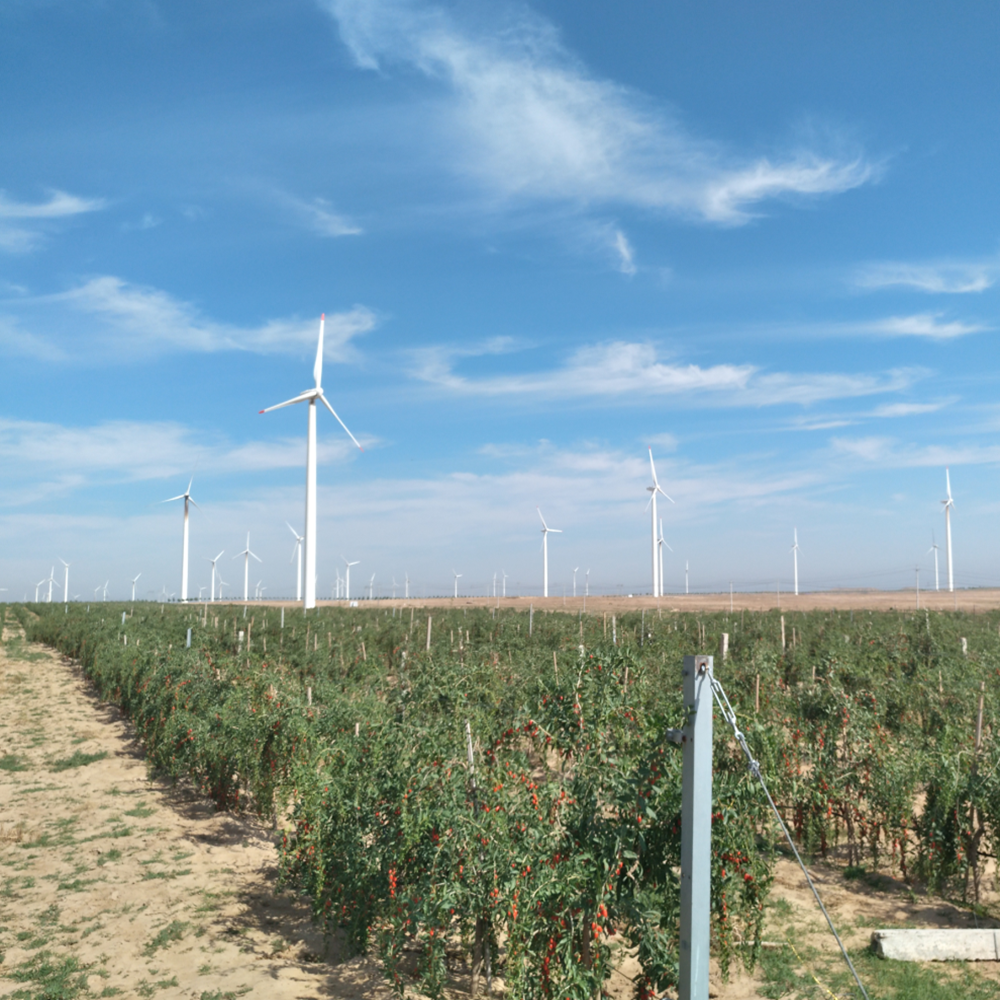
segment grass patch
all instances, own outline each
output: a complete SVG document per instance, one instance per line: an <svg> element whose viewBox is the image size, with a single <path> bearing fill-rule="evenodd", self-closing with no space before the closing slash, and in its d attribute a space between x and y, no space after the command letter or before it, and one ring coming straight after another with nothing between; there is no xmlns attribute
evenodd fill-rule
<svg viewBox="0 0 1000 1000"><path fill-rule="evenodd" d="M111 848L100 856L97 863L100 867L110 862L115 862L121 859L123 853L117 848Z"/></svg>
<svg viewBox="0 0 1000 1000"><path fill-rule="evenodd" d="M77 750L70 757L62 758L52 762L50 768L52 771L59 772L88 765L107 757L107 751L101 751L96 753L90 754Z"/></svg>
<svg viewBox="0 0 1000 1000"><path fill-rule="evenodd" d="M148 957L154 955L156 951L167 946L172 943L180 940L190 924L175 920L160 931L144 948L144 954Z"/></svg>
<svg viewBox="0 0 1000 1000"><path fill-rule="evenodd" d="M171 871L148 871L143 874L143 880L152 880L157 879L170 880L190 874L191 869L178 869Z"/></svg>
<svg viewBox="0 0 1000 1000"><path fill-rule="evenodd" d="M233 991L222 991L221 989L212 991L203 991L200 995L200 1000L233 1000L251 991L251 987L247 986L243 986Z"/></svg>
<svg viewBox="0 0 1000 1000"><path fill-rule="evenodd" d="M145 803L140 802L139 805L132 809L125 812L124 815L134 817L144 818L154 814L156 810L152 807L148 807Z"/></svg>
<svg viewBox="0 0 1000 1000"><path fill-rule="evenodd" d="M8 995L9 1000L34 1000L38 998L49 998L61 1000L73 1000L88 993L86 968L75 957L55 958L48 952L40 953L6 973L7 977L16 982L33 984L31 989L19 989Z"/></svg>
<svg viewBox="0 0 1000 1000"><path fill-rule="evenodd" d="M73 892L77 892L81 891L91 884L95 883L97 879L80 879L78 878L68 882L59 882L57 888L62 891Z"/></svg>
<svg viewBox="0 0 1000 1000"><path fill-rule="evenodd" d="M28 769L28 765L17 754L6 754L0 758L0 771L14 772L19 771L24 771Z"/></svg>

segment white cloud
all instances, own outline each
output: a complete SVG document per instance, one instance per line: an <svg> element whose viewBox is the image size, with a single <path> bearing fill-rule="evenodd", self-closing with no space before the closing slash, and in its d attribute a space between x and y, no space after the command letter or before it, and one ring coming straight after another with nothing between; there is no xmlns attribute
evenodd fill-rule
<svg viewBox="0 0 1000 1000"><path fill-rule="evenodd" d="M572 355L564 366L547 372L472 378L456 373L453 363L460 352L444 348L431 348L416 352L417 366L413 374L420 379L462 394L531 396L540 399L582 399L588 397L620 398L640 396L687 397L693 394L711 394L712 406L756 406L790 403L805 405L828 399L849 398L898 391L912 384L920 373L906 369L879 374L799 373L764 373L752 365L719 364L707 367L659 361L655 345L620 341L582 347Z"/></svg>
<svg viewBox="0 0 1000 1000"><path fill-rule="evenodd" d="M615 234L615 247L620 259L619 270L626 275L631 276L635 274L637 269L634 260L634 255L633 250L626 236L621 230L617 230Z"/></svg>
<svg viewBox="0 0 1000 1000"><path fill-rule="evenodd" d="M872 410L869 416L883 418L895 418L918 415L936 412L948 405L948 402L924 403L904 403L884 404Z"/></svg>
<svg viewBox="0 0 1000 1000"><path fill-rule="evenodd" d="M843 192L874 179L880 169L861 154L837 157L804 148L775 156L742 157L692 135L667 111L620 84L595 78L561 46L552 24L519 7L495 12L492 25L465 24L441 7L409 0L318 0L337 21L341 35L360 67L374 70L393 63L412 68L447 87L454 98L448 108L454 144L453 167L474 176L500 195L573 201L588 204L603 202L658 209L723 225L747 223L760 201L789 196L813 196Z"/></svg>
<svg viewBox="0 0 1000 1000"><path fill-rule="evenodd" d="M892 438L871 436L860 438L831 438L831 446L836 453L850 456L884 467L934 467L993 464L1000 463L1000 445L925 445L901 444Z"/></svg>
<svg viewBox="0 0 1000 1000"><path fill-rule="evenodd" d="M363 230L342 215L334 211L330 203L325 199L317 197L311 200L304 200L284 192L276 191L273 196L298 222L322 237L337 237L362 234Z"/></svg>
<svg viewBox="0 0 1000 1000"><path fill-rule="evenodd" d="M130 357L180 350L203 352L235 350L265 354L290 352L304 355L315 351L318 323L316 319L289 318L270 320L258 326L242 327L205 318L194 305L175 298L162 290L131 284L116 276L98 276L66 292L17 301L17 309L62 309L55 323L66 325L66 312L87 315L94 319L87 341L88 355L96 344L102 344L117 356ZM375 313L360 304L345 312L327 314L324 357L333 361L349 361L357 356L352 340L372 330L377 322Z"/></svg>
<svg viewBox="0 0 1000 1000"><path fill-rule="evenodd" d="M27 253L37 248L43 240L43 226L52 221L103 209L107 204L103 199L88 199L57 190L51 191L48 201L34 203L17 201L8 197L4 191L0 189L0 250L12 253ZM13 225L5 220L20 220Z"/></svg>
<svg viewBox="0 0 1000 1000"><path fill-rule="evenodd" d="M918 264L903 262L873 262L865 264L856 272L854 280L857 286L869 289L878 289L902 286L929 293L964 294L981 292L994 285L1000 266L996 260L983 261L948 261Z"/></svg>
<svg viewBox="0 0 1000 1000"><path fill-rule="evenodd" d="M927 313L905 316L897 316L867 324L862 324L858 332L872 332L888 336L912 336L943 340L952 339L974 333L989 331L992 327L957 320L942 321L942 313Z"/></svg>

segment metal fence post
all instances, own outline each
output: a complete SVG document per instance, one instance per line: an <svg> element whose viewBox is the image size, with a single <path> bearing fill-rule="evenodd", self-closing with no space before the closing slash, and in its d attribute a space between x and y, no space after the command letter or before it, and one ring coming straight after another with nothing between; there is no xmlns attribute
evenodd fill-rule
<svg viewBox="0 0 1000 1000"><path fill-rule="evenodd" d="M711 880L713 708L712 679L713 656L696 655L683 657L683 699L687 720L683 732L681 859L681 890L679 1000L709 1000L709 967Z"/></svg>

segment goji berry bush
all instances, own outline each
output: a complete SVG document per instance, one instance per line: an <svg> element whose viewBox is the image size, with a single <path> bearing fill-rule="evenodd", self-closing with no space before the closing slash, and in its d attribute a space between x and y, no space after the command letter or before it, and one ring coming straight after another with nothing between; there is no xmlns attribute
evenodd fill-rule
<svg viewBox="0 0 1000 1000"><path fill-rule="evenodd" d="M992 691L1000 642L997 614L785 612L785 645L778 613L711 615L645 612L614 616L484 609L434 609L429 650L425 610L384 608L374 601L369 607L288 611L227 605L15 606L30 635L78 659L101 693L132 719L153 768L192 781L222 809L250 809L279 818L282 879L311 898L317 917L343 936L343 953L376 949L390 983L440 997L457 956L471 960L474 976L501 975L513 996L592 998L626 954L635 960L634 995L648 998L676 982L680 837L680 750L663 739L666 728L682 724L680 663L685 654L716 651L721 632L729 633L729 658L715 665L786 821L805 850L822 855L838 849L850 865L887 865L949 891L978 893L982 855L994 852L1000 812ZM717 718L715 732L712 898L713 948L725 969L734 957L752 966L757 954L776 841L774 826L734 741ZM981 694L985 712L977 745L976 718Z"/></svg>

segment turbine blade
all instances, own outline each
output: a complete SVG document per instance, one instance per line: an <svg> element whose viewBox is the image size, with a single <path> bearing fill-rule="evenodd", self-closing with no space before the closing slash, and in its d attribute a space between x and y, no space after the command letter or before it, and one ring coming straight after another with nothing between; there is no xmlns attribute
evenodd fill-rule
<svg viewBox="0 0 1000 1000"><path fill-rule="evenodd" d="M544 530L549 530L542 514L539 507L536 507L540 518L543 525Z"/></svg>
<svg viewBox="0 0 1000 1000"><path fill-rule="evenodd" d="M292 526L286 521L286 525L290 528L289 529L295 537L297 542L301 538Z"/></svg>
<svg viewBox="0 0 1000 1000"><path fill-rule="evenodd" d="M253 558L259 562L263 561L255 554L251 552L247 553Z"/></svg>
<svg viewBox="0 0 1000 1000"><path fill-rule="evenodd" d="M344 423L336 412L332 407L324 395L320 392L319 397L330 412L340 424L359 450L363 451L363 448Z"/></svg>
<svg viewBox="0 0 1000 1000"><path fill-rule="evenodd" d="M185 494L180 494L182 495L175 496L159 502L160 503L164 503L171 502L176 500L185 499Z"/></svg>
<svg viewBox="0 0 1000 1000"><path fill-rule="evenodd" d="M310 390L284 402L266 408L259 411L262 414L281 408L311 399L315 395L314 391Z"/></svg>
<svg viewBox="0 0 1000 1000"><path fill-rule="evenodd" d="M662 495L672 503L675 503L672 498L668 495L661 489L657 483L656 490Z"/></svg>
<svg viewBox="0 0 1000 1000"><path fill-rule="evenodd" d="M653 482L655 487L659 487L654 464L651 447L649 447L649 455Z"/></svg>
<svg viewBox="0 0 1000 1000"><path fill-rule="evenodd" d="M321 382L323 362L323 352L325 325L325 313L321 315L316 358L313 370L315 386L318 390L321 386Z"/></svg>

